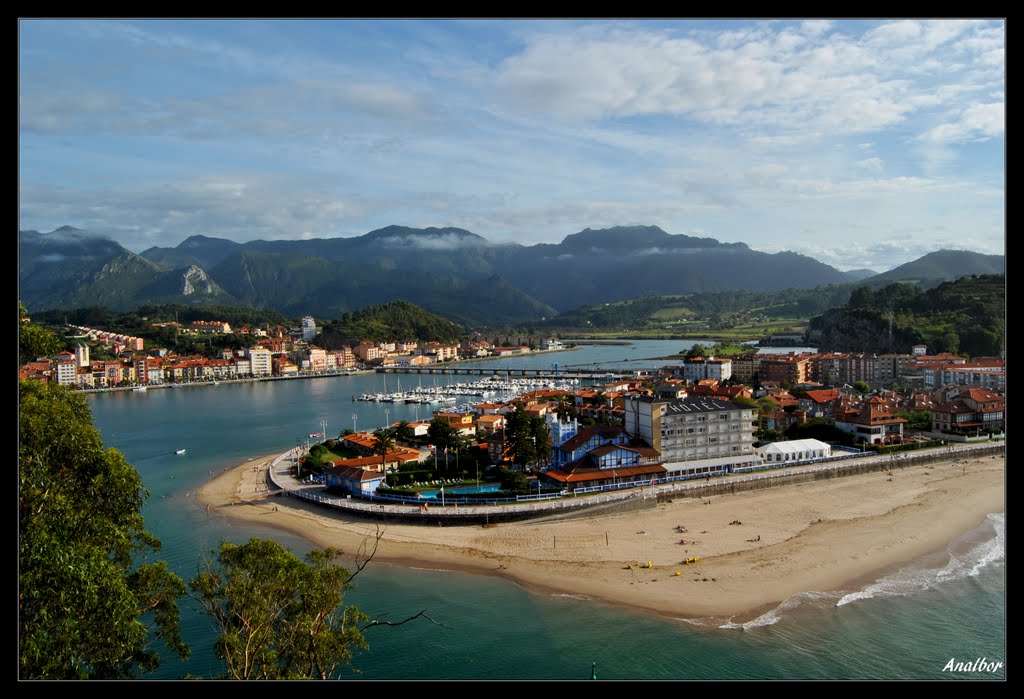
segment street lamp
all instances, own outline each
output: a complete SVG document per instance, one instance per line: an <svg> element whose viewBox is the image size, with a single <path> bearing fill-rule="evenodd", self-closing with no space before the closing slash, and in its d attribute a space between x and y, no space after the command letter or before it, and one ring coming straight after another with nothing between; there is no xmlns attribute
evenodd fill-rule
<svg viewBox="0 0 1024 699"><path fill-rule="evenodd" d="M358 417L356 413L354 413L350 416L352 417L353 425L353 433L357 433L356 425L357 421L357 417Z"/></svg>

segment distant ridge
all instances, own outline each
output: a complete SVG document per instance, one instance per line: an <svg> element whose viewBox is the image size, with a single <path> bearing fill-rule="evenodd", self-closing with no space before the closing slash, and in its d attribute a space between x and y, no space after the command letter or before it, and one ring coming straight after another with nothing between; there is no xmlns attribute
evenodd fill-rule
<svg viewBox="0 0 1024 699"><path fill-rule="evenodd" d="M964 250L952 250L944 249L927 254L922 257L870 278L867 280L873 287L897 281L915 281L927 287L934 286L942 281L947 281L971 275L1005 274L1005 255L990 255Z"/></svg>
<svg viewBox="0 0 1024 699"><path fill-rule="evenodd" d="M374 304L407 299L428 311L470 325L483 327L536 323L577 307L645 296L738 291L774 291L851 283L851 275L796 252L763 253L740 243L722 243L712 238L669 233L656 226L620 226L582 229L553 244L524 245L493 242L457 226L418 228L394 225L349 237L235 242L198 233L172 248L153 247L136 256L115 242L66 225L48 234L21 230L19 278L24 303L36 310L104 304L115 310L130 310L143 303L254 305L286 314L332 316ZM952 278L952 273L972 274L1002 266L1003 256L986 256L960 251L941 251L862 282L875 285L899 275L911 280Z"/></svg>

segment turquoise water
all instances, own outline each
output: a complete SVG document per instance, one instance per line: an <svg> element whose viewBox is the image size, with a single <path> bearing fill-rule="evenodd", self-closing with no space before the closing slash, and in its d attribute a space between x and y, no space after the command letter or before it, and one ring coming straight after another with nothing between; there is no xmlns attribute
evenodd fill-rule
<svg viewBox="0 0 1024 699"><path fill-rule="evenodd" d="M354 660L361 679L588 679L595 661L600 679L1005 679L1005 668L995 674L942 672L948 661L1005 660L1005 516L998 513L943 552L859 589L827 594L810 591L788 600L775 611L741 627L724 620L664 620L618 609L578 595L533 595L511 582L495 577L376 564L362 572L350 600L375 616L401 620L423 609L443 626L419 621L400 627L369 630L371 649ZM223 539L241 542L252 536L272 537L299 552L309 549L303 540L257 524L241 524L200 508L193 496L212 475L249 457L290 448L326 420L331 433L357 423L358 429L372 429L385 423L384 405L351 401L351 395L380 391L381 376L361 376L102 394L89 397L95 421L108 446L120 449L141 473L151 496L145 510L147 527L163 540L161 555L185 579L194 576L205 555ZM168 660L151 678L210 677L219 673L209 621L186 601L183 605L183 630L194 651L185 664ZM540 368L557 361L625 363L622 358L666 356L689 345L678 341L641 341L635 346L587 347L580 350L530 358ZM412 419L419 406L389 403L389 420Z"/></svg>
<svg viewBox="0 0 1024 699"><path fill-rule="evenodd" d="M458 487L448 487L444 489L445 496L455 496L468 493L489 492L500 490L500 484L493 484L489 485ZM419 495L423 498L427 498L440 499L442 490L439 489L435 490L429 490L419 491Z"/></svg>

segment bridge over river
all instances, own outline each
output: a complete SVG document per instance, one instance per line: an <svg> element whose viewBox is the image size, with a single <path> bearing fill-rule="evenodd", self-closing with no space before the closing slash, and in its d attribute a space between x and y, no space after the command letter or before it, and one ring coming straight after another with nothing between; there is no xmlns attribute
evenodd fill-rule
<svg viewBox="0 0 1024 699"><path fill-rule="evenodd" d="M378 367L375 372L386 374L407 374L461 376L498 376L512 378L527 378L562 379L575 378L597 380L602 379L613 380L652 375L657 368L610 371L606 368L598 369L568 368L556 371L549 368L513 368L448 367Z"/></svg>

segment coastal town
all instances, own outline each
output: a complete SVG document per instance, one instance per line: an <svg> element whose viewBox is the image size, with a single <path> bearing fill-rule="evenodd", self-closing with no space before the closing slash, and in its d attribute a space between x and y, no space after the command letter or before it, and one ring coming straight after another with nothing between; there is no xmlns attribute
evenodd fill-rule
<svg viewBox="0 0 1024 699"><path fill-rule="evenodd" d="M1005 681L1007 621L1006 17L501 18L28 18L18 19L18 680L339 680L405 682L419 690L444 681L530 682Z"/></svg>
<svg viewBox="0 0 1024 699"><path fill-rule="evenodd" d="M555 338L529 338L504 335L505 342L522 339L532 344L499 345L477 337L455 344L435 342L385 342L359 341L336 350L324 350L311 343L319 331L312 316L302 318L301 327L289 329L279 325L268 328L233 327L222 321L197 321L184 326L175 322L158 324L171 327L177 333L198 336L233 336L247 346L221 350L219 357L183 356L165 348L145 348L143 338L93 328L77 327L72 329L76 349L27 362L20 367L20 377L89 390L148 387L227 380L314 376L329 372L350 372L391 367L425 367L462 359L499 358L522 355L537 351L556 351L565 347ZM98 346L115 355L114 359L90 360L90 348Z"/></svg>
<svg viewBox="0 0 1024 699"><path fill-rule="evenodd" d="M456 378L460 360L520 356L566 349L556 337L496 336L490 341L475 333L458 343L357 341L332 351L316 346L319 329L308 315L298 327L233 328L221 321L197 321L173 330L190 335L234 335L244 346L221 350L219 357L182 356L163 348L146 348L143 339L87 327L72 328L75 349L25 363L20 377L88 391L142 390L198 384L378 372L400 390L351 396L353 400L424 404L432 411L430 420L399 421L375 432L311 433L298 469L328 488L364 497L421 498L420 490L439 484L480 487L479 465L528 474L528 478L502 487L504 495L581 493L625 489L641 484L711 477L841 458L871 449L892 451L1003 437L1006 363L1000 358L931 354L920 344L910 354L887 354L748 351L728 357L690 353L652 371L588 373L583 379L537 371L476 376L475 380L437 385L437 368L446 367L444 379ZM477 478L470 478L470 469L440 467L441 451L464 455L477 465ZM90 360L91 347L116 355L114 359ZM402 374L415 375L405 390L400 389Z"/></svg>

